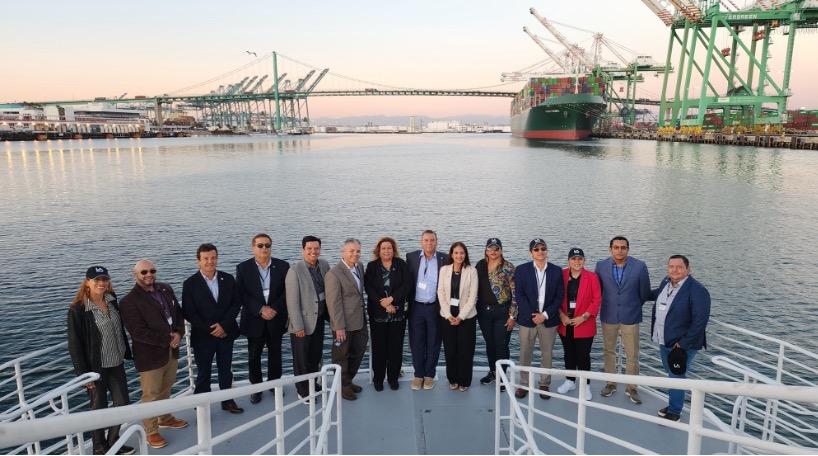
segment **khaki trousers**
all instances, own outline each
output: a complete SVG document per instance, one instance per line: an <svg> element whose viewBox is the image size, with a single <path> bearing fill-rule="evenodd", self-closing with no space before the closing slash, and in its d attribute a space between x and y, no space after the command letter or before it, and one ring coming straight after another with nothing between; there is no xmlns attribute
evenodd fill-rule
<svg viewBox="0 0 818 456"><path fill-rule="evenodd" d="M172 385L175 383L178 365L178 361L171 352L168 362L162 367L153 370L141 372L139 374L140 383L142 391L141 401L145 403L169 398ZM154 417L144 420L143 424L147 435L158 433L160 422L166 422L173 419L172 414L166 414L159 417Z"/></svg>
<svg viewBox="0 0 818 456"><path fill-rule="evenodd" d="M604 371L607 373L617 373L616 361L617 339L620 335L626 356L626 369L625 373L629 375L639 375L639 340L640 332L638 323L634 324L609 324L602 322L604 350ZM627 389L635 389L635 385L628 385Z"/></svg>
<svg viewBox="0 0 818 456"><path fill-rule="evenodd" d="M555 343L557 331L557 326L547 328L542 323L532 328L521 326L519 332L520 342L519 365L524 366L530 366L532 360L535 342L539 339L539 344L542 354L540 368L552 368L552 354ZM550 386L551 376L544 374L540 376L539 387L545 387ZM529 374L526 372L520 375L520 384L524 386L529 386Z"/></svg>

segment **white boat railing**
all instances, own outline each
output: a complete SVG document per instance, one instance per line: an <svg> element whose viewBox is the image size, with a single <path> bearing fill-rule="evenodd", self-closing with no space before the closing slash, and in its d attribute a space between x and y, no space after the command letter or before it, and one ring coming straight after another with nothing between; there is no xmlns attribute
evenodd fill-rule
<svg viewBox="0 0 818 456"><path fill-rule="evenodd" d="M705 396L716 394L727 396L753 398L763 400L776 400L804 404L818 402L818 386L791 386L741 383L709 380L671 379L662 377L634 376L583 371L571 371L520 366L509 360L497 361L497 373L501 372L504 364L509 367L506 375L498 375L498 402L504 397L518 405L508 405L515 410L515 414L502 415L502 404L498 403L495 411L495 430L507 423L509 447L500 447L499 439L495 439L495 454L537 453L537 439L550 442L569 452L581 454L586 451L586 440L589 435L636 453L644 454L661 452L661 448L646 448L600 430L588 427L586 417L589 408L600 410L641 421L658 424L679 430L687 434L687 454L701 454L703 437L742 447L744 451L791 454L813 454L818 451L818 446L798 446L770 441L713 423L715 429L705 427L705 418L709 415L705 407ZM578 388L578 398L523 385L517 381L521 372L532 375L575 376L578 384L583 385L587 379L665 389L672 388L690 391L689 422L675 422L653 415L590 401L585 396L585 388ZM535 394L546 394L556 399L574 403L577 407L577 420L571 421L538 408L534 398ZM564 441L547 431L549 421L577 430L573 442ZM527 400L516 400L511 394L499 395L499 386L505 386L507 394L519 387L529 392ZM517 406L528 414L526 419L521 419L516 412ZM545 426L534 421L538 418L541 424L544 418ZM517 442L522 442L521 446L515 446Z"/></svg>
<svg viewBox="0 0 818 456"><path fill-rule="evenodd" d="M233 388L228 390L178 397L173 400L158 401L23 421L0 423L0 448L14 447L73 435L85 431L121 424L125 421L137 422L138 420L196 409L197 444L179 451L179 454L212 454L214 447L258 426L274 420L275 436L252 453L266 453L272 449L276 454L292 454L303 450L315 454L329 454L331 432L335 433L335 450L339 455L342 451L342 426L341 422L340 369L339 365L327 365L319 372ZM219 434L214 434L211 425L211 406L228 400L263 392L270 389L274 390L274 406L273 410ZM309 396L285 404L283 396L285 386L292 385L300 381L309 381ZM135 433L145 437L141 425L131 424L108 453L112 454ZM307 416L287 426L284 413L306 405L308 409ZM308 435L287 449L287 437L292 436L294 432L306 428ZM314 379L320 379L324 388L316 392ZM140 445L144 452L144 438L140 438ZM83 447L79 445L79 450L82 455Z"/></svg>

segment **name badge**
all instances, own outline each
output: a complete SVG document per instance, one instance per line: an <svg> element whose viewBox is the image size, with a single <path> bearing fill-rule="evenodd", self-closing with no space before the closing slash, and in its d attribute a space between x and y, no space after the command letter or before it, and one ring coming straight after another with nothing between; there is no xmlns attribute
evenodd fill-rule
<svg viewBox="0 0 818 456"><path fill-rule="evenodd" d="M172 326L172 317L168 317L167 320L168 325L171 326Z"/></svg>
<svg viewBox="0 0 818 456"><path fill-rule="evenodd" d="M453 307L459 307L459 299L455 298L452 298L450 301L450 306Z"/></svg>
<svg viewBox="0 0 818 456"><path fill-rule="evenodd" d="M666 310L668 305L667 302L658 302L657 305L660 310Z"/></svg>
<svg viewBox="0 0 818 456"><path fill-rule="evenodd" d="M320 292L318 295L318 300L320 301L324 301L325 299L325 294L324 292Z"/></svg>
<svg viewBox="0 0 818 456"><path fill-rule="evenodd" d="M421 290L426 290L427 288L427 284L424 282L420 282L417 284L417 288Z"/></svg>
<svg viewBox="0 0 818 456"><path fill-rule="evenodd" d="M576 308L576 301L569 301L569 309L573 310L574 309Z"/></svg>
<svg viewBox="0 0 818 456"><path fill-rule="evenodd" d="M263 294L265 302L265 303L267 302L269 298L270 290L268 289L263 289Z"/></svg>

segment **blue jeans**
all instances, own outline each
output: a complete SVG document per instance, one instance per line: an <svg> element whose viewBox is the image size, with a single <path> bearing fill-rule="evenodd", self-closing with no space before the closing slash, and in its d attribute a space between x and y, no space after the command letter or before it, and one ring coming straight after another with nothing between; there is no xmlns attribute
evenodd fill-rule
<svg viewBox="0 0 818 456"><path fill-rule="evenodd" d="M668 408L668 412L674 413L680 415L683 409L686 390L669 389L668 393L669 399ZM668 365L668 356L672 348L669 348L663 345L660 345L660 353L663 366L668 373L668 378L686 378L685 374L682 375L677 375L670 372ZM686 350L687 354L686 369L685 373L689 371L691 363L698 352L695 348Z"/></svg>

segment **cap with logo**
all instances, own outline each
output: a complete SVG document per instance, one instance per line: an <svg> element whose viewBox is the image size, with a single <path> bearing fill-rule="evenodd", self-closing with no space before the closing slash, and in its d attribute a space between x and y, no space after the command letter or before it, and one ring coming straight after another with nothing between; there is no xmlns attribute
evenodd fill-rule
<svg viewBox="0 0 818 456"><path fill-rule="evenodd" d="M538 245L541 245L547 249L547 245L545 241L541 238L534 238L536 239L531 240L529 244L529 250L531 250Z"/></svg>
<svg viewBox="0 0 818 456"><path fill-rule="evenodd" d="M580 248L575 247L570 249L568 257L570 259L576 257L580 257L585 258L584 251Z"/></svg>
<svg viewBox="0 0 818 456"><path fill-rule="evenodd" d="M86 279L94 279L98 277L103 277L110 278L108 270L104 267L100 266L92 266L87 269L86 274Z"/></svg>
<svg viewBox="0 0 818 456"><path fill-rule="evenodd" d="M667 360L669 369L673 374L677 375L681 375L685 374L687 361L687 351L679 347L675 347L669 352Z"/></svg>
<svg viewBox="0 0 818 456"><path fill-rule="evenodd" d="M502 244L499 238L489 238L486 243L486 248L495 247L501 248L502 250Z"/></svg>

